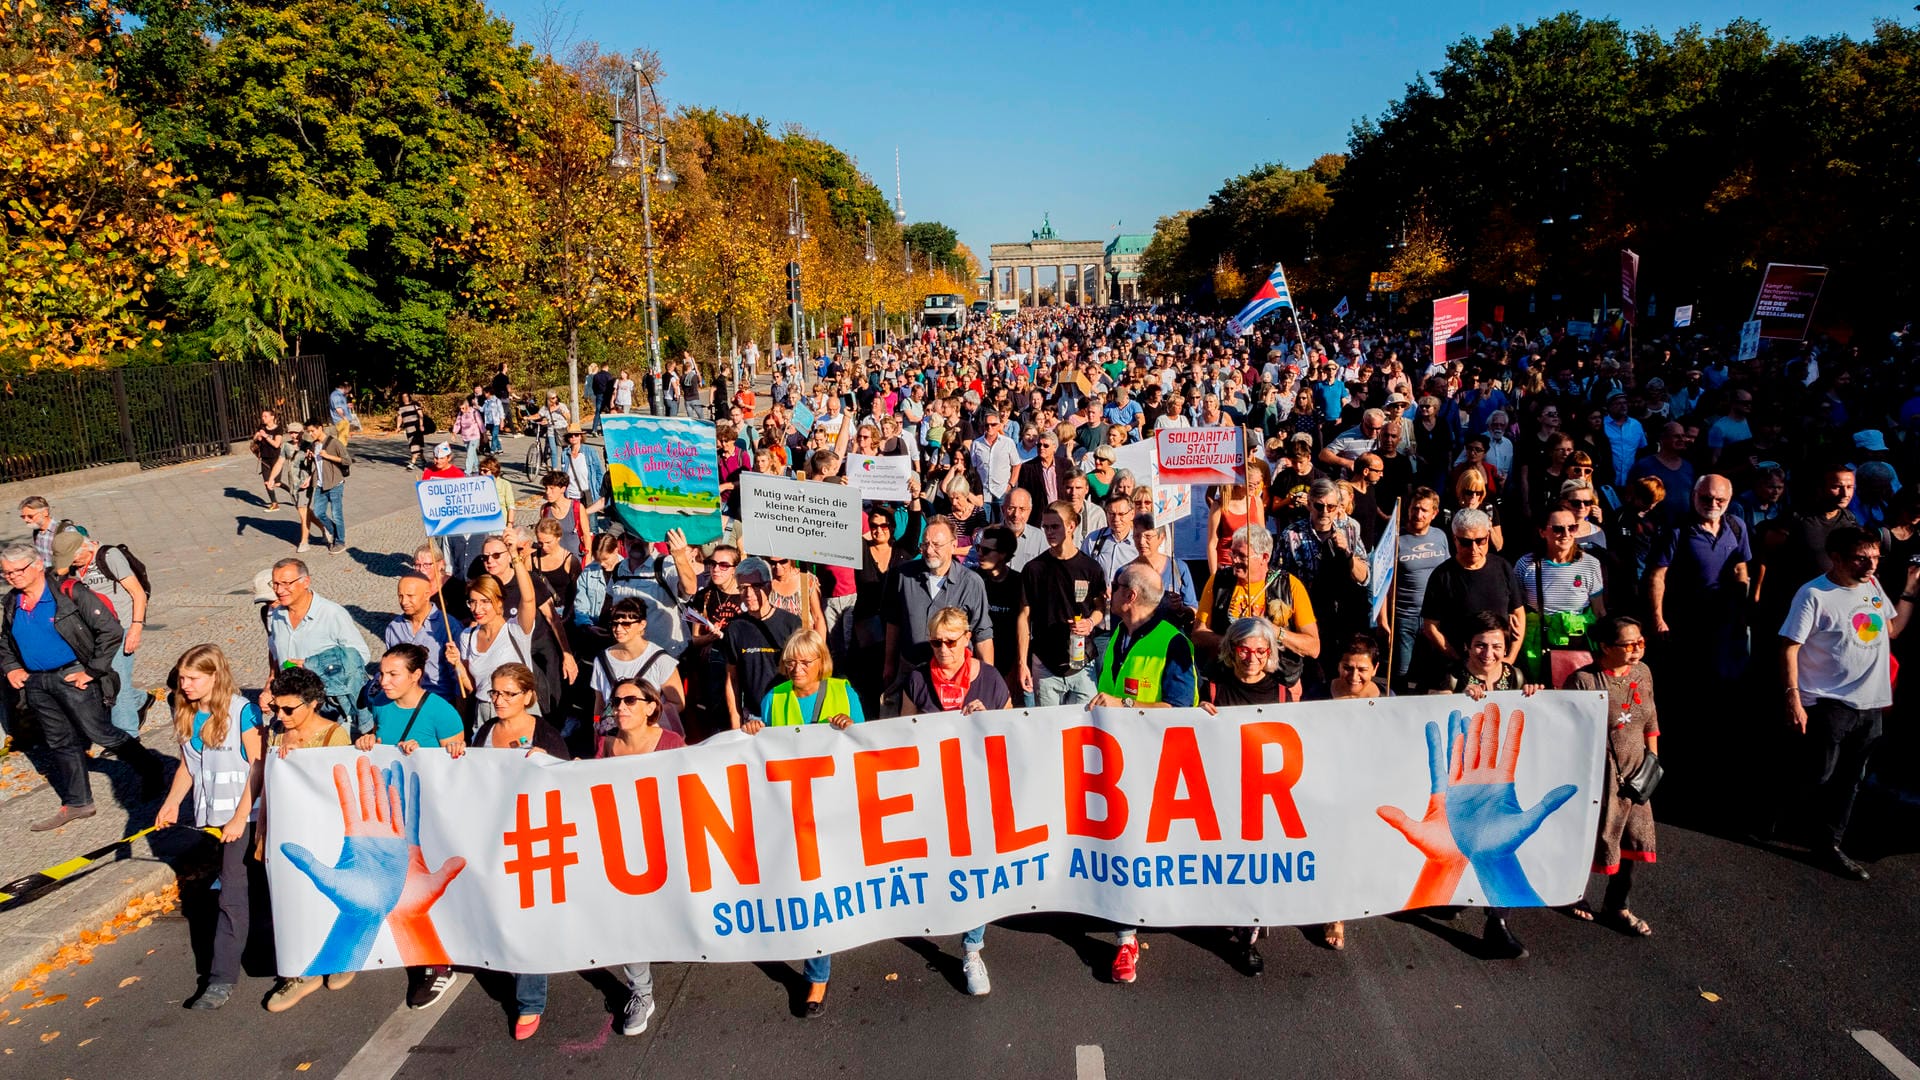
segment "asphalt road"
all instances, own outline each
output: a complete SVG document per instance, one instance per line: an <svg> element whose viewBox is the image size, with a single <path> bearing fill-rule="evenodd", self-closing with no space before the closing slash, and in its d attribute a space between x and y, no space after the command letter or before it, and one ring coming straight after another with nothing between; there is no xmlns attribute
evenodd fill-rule
<svg viewBox="0 0 1920 1080"><path fill-rule="evenodd" d="M22 992L0 1001L0 1076L17 1078L247 1075L370 1076L487 1078L521 1076L699 1078L722 1076L1265 1077L1886 1077L1892 1074L1851 1033L1871 1030L1908 1055L1920 1058L1920 997L1915 994L1920 857L1865 838L1855 846L1874 861L1869 883L1845 882L1782 852L1664 825L1660 863L1641 873L1634 908L1656 926L1656 936L1640 941L1549 911L1520 912L1514 921L1533 958L1493 963L1473 953L1481 917L1470 911L1451 924L1414 916L1349 924L1347 951L1334 954L1295 930L1265 940L1266 974L1244 977L1221 955L1222 935L1209 929L1148 932L1137 984L1109 985L1110 937L1077 918L1016 919L988 931L993 994L972 1000L959 991L958 939L882 941L838 957L826 1016L808 1022L794 1013L798 969L776 965L656 965L657 1013L648 1032L630 1039L611 1031L617 992L604 974L555 976L544 1027L529 1043L511 1041L508 988L462 974L459 995L432 1015L405 1011L400 972L366 973L341 992L322 991L278 1017L258 1006L272 984L262 963L221 1013L183 1011L195 987L190 918L175 914L97 951L93 964L55 974L43 993L67 997L36 1009ZM1874 808L1882 836L1914 836L1911 821Z"/></svg>

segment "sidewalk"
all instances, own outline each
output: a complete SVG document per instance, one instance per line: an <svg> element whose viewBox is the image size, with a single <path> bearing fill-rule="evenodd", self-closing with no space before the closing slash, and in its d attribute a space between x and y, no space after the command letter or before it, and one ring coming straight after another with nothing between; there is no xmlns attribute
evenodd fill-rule
<svg viewBox="0 0 1920 1080"><path fill-rule="evenodd" d="M256 693L267 668L264 634L252 593L253 577L278 559L295 555L299 524L290 505L267 511L254 457L238 454L62 488L49 497L56 518L72 519L105 543L125 543L147 566L154 589L144 639L136 657L135 690L164 688L174 660L192 645L211 641L226 650L247 693ZM410 566L413 548L423 540L404 438L357 434L350 440L355 462L346 497L347 552L331 556L319 545L305 554L316 592L345 606L367 639L370 656L378 656L381 632L397 609L393 581ZM213 856L212 842L183 829L123 846L50 893L13 911L0 912L0 994L71 939L119 913L131 899L173 883ZM150 826L157 804L139 804L132 771L107 755L89 759L97 816L48 833L31 833L28 825L56 812L59 801L22 753L0 758L0 882L29 875ZM526 482L521 465L530 439L503 435L501 461L523 513L541 493ZM179 758L170 715L163 700L148 709L141 740L159 752ZM28 538L12 505L0 519L0 544ZM771 378L763 373L753 381L763 398L770 393Z"/></svg>
<svg viewBox="0 0 1920 1080"><path fill-rule="evenodd" d="M227 651L248 694L256 693L267 669L265 639L252 593L253 577L277 559L293 555L299 527L290 505L267 512L254 458L237 455L139 473L66 490L51 499L56 518L70 518L105 543L124 543L145 562L154 588L146 632L136 659L136 691L164 686L174 660L191 645L211 641ZM359 435L351 440L355 461L346 499L348 551L332 556L318 545L305 555L317 593L345 605L365 634L373 657L383 629L396 609L393 579L410 564L412 550L423 538L403 439ZM136 841L41 899L0 914L0 993L69 938L117 913L131 898L174 882L177 868L213 850L182 829L154 844ZM137 804L138 783L126 767L106 755L89 761L98 815L49 833L31 833L28 825L56 812L59 800L20 754L5 757L12 778L0 785L0 882L27 875L147 827L156 804ZM177 759L170 715L162 702L147 710L143 742ZM25 529L11 505L0 527L0 543L26 539ZM528 440L504 440L502 462L518 462ZM516 464L505 469L523 503L531 494Z"/></svg>

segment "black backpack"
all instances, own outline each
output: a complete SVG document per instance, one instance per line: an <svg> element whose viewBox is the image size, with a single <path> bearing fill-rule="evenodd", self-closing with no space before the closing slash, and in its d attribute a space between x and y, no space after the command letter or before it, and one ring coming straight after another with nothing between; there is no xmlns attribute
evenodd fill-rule
<svg viewBox="0 0 1920 1080"><path fill-rule="evenodd" d="M147 569L142 561L132 553L125 544L102 545L117 551L126 562L133 575L146 593L150 604L154 593L154 589Z"/></svg>

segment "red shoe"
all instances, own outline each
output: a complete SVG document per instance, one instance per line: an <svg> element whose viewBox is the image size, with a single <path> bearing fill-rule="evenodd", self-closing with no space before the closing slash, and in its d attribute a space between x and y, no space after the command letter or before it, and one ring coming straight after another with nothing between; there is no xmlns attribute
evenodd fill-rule
<svg viewBox="0 0 1920 1080"><path fill-rule="evenodd" d="M1117 983L1131 984L1135 981L1139 951L1138 941L1128 941L1119 946L1112 968L1112 980Z"/></svg>
<svg viewBox="0 0 1920 1080"><path fill-rule="evenodd" d="M517 1018L513 1034L516 1041L523 1041L532 1037L539 1029L541 1018L539 1014L528 1016L522 1016Z"/></svg>

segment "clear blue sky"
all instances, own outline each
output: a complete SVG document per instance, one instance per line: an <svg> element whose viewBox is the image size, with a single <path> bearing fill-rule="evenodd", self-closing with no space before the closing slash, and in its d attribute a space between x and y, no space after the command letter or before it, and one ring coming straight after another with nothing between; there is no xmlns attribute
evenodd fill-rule
<svg viewBox="0 0 1920 1080"><path fill-rule="evenodd" d="M984 259L988 243L1026 239L1047 211L1063 239L1108 239L1117 220L1125 232L1148 232L1158 215L1201 205L1222 180L1268 160L1300 166L1322 152L1343 151L1352 122L1379 113L1414 78L1439 66L1446 46L1460 37L1555 14L1565 3L1373 0L1281 6L1270 3L1046 3L789 4L716 2L648 4L493 0L492 7L531 41L544 22L613 51L647 46L662 55L668 103L693 103L805 126L846 150L892 196L894 147L900 150L907 217L947 222ZM1912 0L1697 0L1672 3L1633 0L1579 10L1667 33L1689 22L1713 29L1745 14L1784 38L1870 33L1874 18L1913 19Z"/></svg>

